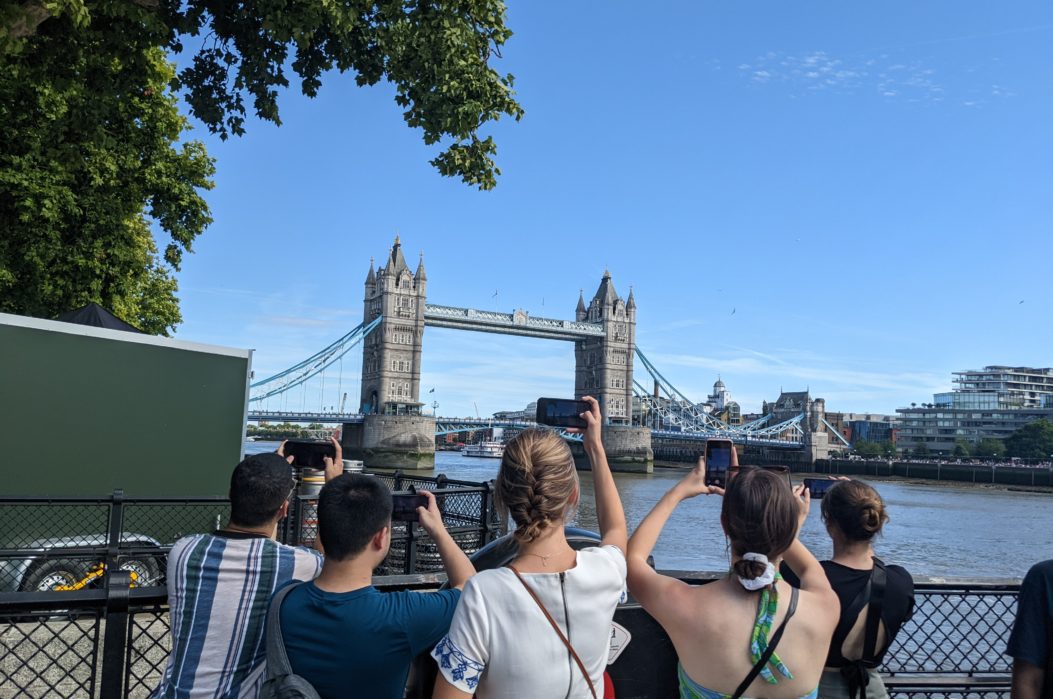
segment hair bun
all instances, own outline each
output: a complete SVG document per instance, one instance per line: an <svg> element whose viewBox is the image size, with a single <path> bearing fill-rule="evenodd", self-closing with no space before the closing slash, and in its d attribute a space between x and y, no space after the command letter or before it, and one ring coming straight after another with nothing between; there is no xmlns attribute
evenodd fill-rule
<svg viewBox="0 0 1053 699"><path fill-rule="evenodd" d="M767 565L759 561L740 559L733 564L733 570L736 575L747 580L752 580L760 577L764 575L767 569Z"/></svg>

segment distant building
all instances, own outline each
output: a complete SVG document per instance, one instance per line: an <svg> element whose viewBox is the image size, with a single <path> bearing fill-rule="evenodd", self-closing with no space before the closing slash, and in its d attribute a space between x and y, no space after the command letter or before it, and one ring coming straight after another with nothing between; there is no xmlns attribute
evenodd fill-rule
<svg viewBox="0 0 1053 699"><path fill-rule="evenodd" d="M858 441L862 440L879 443L888 442L897 443L899 420L898 416L892 415L865 413L840 413L826 412L826 419L830 426L836 430L843 438L853 445Z"/></svg>
<svg viewBox="0 0 1053 699"><path fill-rule="evenodd" d="M897 409L901 419L897 444L900 448L914 450L923 444L932 453L952 453L957 439L964 439L974 444L985 438L1005 439L1018 429L1037 419L1053 420L1053 368L988 366L980 371L954 372L956 386L952 391L934 395L934 402Z"/></svg>
<svg viewBox="0 0 1053 699"><path fill-rule="evenodd" d="M731 399L731 393L718 375L718 380L714 383L713 390L705 402L697 407L728 424L738 425L742 423L740 406Z"/></svg>
<svg viewBox="0 0 1053 699"><path fill-rule="evenodd" d="M537 404L536 400L528 403L525 409L521 410L500 411L493 413L493 418L497 420L518 421L522 421L533 422L536 418Z"/></svg>

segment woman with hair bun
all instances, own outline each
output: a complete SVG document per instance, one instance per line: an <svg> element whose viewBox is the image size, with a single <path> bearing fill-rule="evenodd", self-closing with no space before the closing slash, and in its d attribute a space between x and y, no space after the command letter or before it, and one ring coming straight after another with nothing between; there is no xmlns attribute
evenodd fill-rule
<svg viewBox="0 0 1053 699"><path fill-rule="evenodd" d="M823 667L822 662L837 620L836 598L819 564L796 537L809 493L800 489L793 491L785 478L760 468L742 467L724 490L706 484L704 456L696 467L660 500L632 535L628 555L628 580L631 593L668 633L679 656L678 674L681 699L720 699L743 696L782 699L814 698ZM729 543L730 574L714 583L696 586L657 573L646 562L668 517L682 501L699 495L722 494L720 521ZM789 586L776 571L783 560L800 576L800 589Z"/></svg>
<svg viewBox="0 0 1053 699"><path fill-rule="evenodd" d="M840 617L831 641L819 690L820 698L842 699L851 698L886 699L888 694L877 670L900 628L912 616L914 603L913 579L903 567L884 564L874 553L872 541L889 519L883 500L874 488L864 482L842 478L827 491L821 502L822 519L833 543L834 555L831 560L821 561L821 565L839 599Z"/></svg>
<svg viewBox="0 0 1053 699"><path fill-rule="evenodd" d="M576 551L567 543L564 524L572 519L581 495L573 456L564 439L555 430L527 429L507 444L495 485L495 498L499 509L512 518L519 553L508 567L479 572L467 582L447 636L431 652L440 667L433 697L445 699L468 697L566 697L602 699L612 617L625 592L627 529L623 510L601 441L601 413L596 399L584 397L592 408L581 416L588 422L583 435L584 449L591 465L601 545Z"/></svg>

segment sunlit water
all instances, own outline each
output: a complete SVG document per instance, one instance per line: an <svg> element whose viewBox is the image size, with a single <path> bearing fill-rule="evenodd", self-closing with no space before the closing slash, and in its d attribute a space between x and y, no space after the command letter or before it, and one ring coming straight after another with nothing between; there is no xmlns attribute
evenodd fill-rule
<svg viewBox="0 0 1053 699"><path fill-rule="evenodd" d="M1033 493L967 485L877 480L872 481L885 500L891 519L874 548L887 563L897 563L917 576L990 577L1020 578L1035 561L1053 558L1053 493ZM681 503L665 527L653 554L658 568L686 570L723 570L727 568L726 542L719 523L720 498L709 495ZM615 474L631 532L666 491L684 474L680 470L657 468L653 474ZM443 473L452 478L485 482L496 475L499 460L465 457L457 452L436 452L436 471L422 473L429 475ZM819 502L815 502L802 534L803 542L820 558L832 556L832 548L820 520ZM577 520L579 527L596 530L590 473L581 474L583 497ZM273 450L278 443L256 442L246 444L247 453Z"/></svg>

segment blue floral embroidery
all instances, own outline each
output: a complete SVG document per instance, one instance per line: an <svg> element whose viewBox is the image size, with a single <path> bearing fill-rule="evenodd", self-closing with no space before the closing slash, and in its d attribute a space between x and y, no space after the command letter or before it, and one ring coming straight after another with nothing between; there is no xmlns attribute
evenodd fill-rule
<svg viewBox="0 0 1053 699"><path fill-rule="evenodd" d="M465 655L447 636L440 641L431 654L438 662L441 669L450 670L449 675L454 682L463 683L470 689L474 690L478 684L482 673L485 669L485 665L474 660Z"/></svg>

